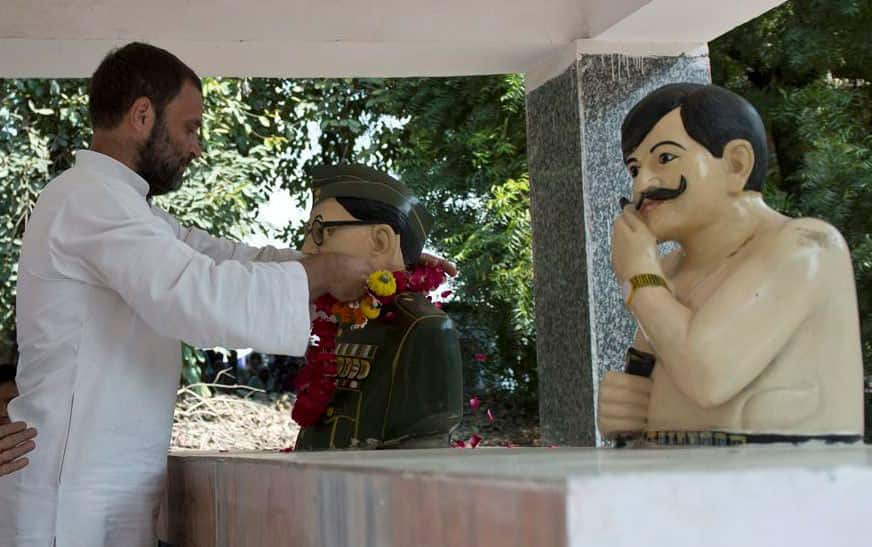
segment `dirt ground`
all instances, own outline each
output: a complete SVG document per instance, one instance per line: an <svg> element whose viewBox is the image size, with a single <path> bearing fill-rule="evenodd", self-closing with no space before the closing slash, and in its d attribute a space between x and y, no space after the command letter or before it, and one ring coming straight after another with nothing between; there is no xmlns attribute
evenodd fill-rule
<svg viewBox="0 0 872 547"><path fill-rule="evenodd" d="M172 448L219 450L274 450L293 446L300 428L291 420L292 396L262 393L253 390L239 389L203 398L188 387L179 390L172 435ZM501 393L484 394L477 395L480 405L478 410L472 410L468 399L464 404L464 420L452 436L452 441L461 440L468 442L475 435L481 438L479 446L540 446L538 416L534 408L520 406ZM493 419L488 417L488 409Z"/></svg>

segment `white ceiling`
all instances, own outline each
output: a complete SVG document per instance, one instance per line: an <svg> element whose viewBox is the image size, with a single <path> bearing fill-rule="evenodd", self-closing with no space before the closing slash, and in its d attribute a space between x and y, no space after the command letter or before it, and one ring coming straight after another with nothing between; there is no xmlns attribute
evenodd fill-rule
<svg viewBox="0 0 872 547"><path fill-rule="evenodd" d="M580 38L617 42L668 42L703 43L784 1L775 0L248 0L0 0L0 77L69 77L89 75L109 48L137 39L170 49L203 75L304 76L378 76L447 75L522 72Z"/></svg>

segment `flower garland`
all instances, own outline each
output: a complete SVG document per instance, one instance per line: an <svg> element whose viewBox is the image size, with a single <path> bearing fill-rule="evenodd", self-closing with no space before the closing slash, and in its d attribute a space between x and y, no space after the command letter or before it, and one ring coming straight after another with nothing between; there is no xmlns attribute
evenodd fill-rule
<svg viewBox="0 0 872 547"><path fill-rule="evenodd" d="M297 397L292 412L292 419L302 427L316 425L327 411L336 388L336 368L335 339L340 326L348 326L352 328L363 328L369 320L378 318L383 307L391 303L396 294L411 292L427 294L439 287L446 280L446 274L442 266L420 264L410 270L393 272L379 271L372 273L367 281L368 293L357 302L341 303L327 293L315 300L312 327L313 340L305 355L306 363L299 371L294 381ZM389 311L382 320L391 321L395 315ZM447 291L441 294L446 297L451 293Z"/></svg>
<svg viewBox="0 0 872 547"><path fill-rule="evenodd" d="M389 302L396 292L397 286L396 279L392 273L387 271L378 271L371 274L368 279L367 284L369 292L357 302L345 303L335 302L331 307L331 313L337 320L340 325L349 325L353 328L361 328L366 325L368 320L378 318L383 305Z"/></svg>

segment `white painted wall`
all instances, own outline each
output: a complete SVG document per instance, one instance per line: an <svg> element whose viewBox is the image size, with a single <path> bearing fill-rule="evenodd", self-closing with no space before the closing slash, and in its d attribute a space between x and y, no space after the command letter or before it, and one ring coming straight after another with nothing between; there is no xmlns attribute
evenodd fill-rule
<svg viewBox="0 0 872 547"><path fill-rule="evenodd" d="M137 39L167 47L204 75L303 76L425 76L523 72L578 39L593 38L610 41L703 43L774 6L784 0L248 0L3 0L0 4L0 77L88 77L109 48Z"/></svg>

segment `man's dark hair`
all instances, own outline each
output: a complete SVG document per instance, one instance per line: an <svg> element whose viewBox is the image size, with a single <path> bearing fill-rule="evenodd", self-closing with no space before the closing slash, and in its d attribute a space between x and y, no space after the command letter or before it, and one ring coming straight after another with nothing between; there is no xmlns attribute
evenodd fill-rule
<svg viewBox="0 0 872 547"><path fill-rule="evenodd" d="M138 98L145 97L150 100L158 117L162 115L164 108L180 91L185 82L189 81L202 92L201 81L194 71L168 51L143 43L133 42L119 49L111 51L103 60L92 76L89 85L89 114L93 129L111 129L117 126Z"/></svg>
<svg viewBox="0 0 872 547"><path fill-rule="evenodd" d="M417 263L423 250L424 241L419 239L411 228L408 216L395 207L379 201L353 197L336 197L337 202L352 216L356 219L366 221L378 221L391 227L400 237L402 254L405 265L409 267Z"/></svg>
<svg viewBox="0 0 872 547"><path fill-rule="evenodd" d="M634 106L624 119L622 126L622 148L625 159L633 152L661 119L678 107L684 127L689 136L704 147L715 157L722 157L725 145L735 139L746 139L753 147L755 163L744 189L752 191L762 191L768 163L766 132L760 116L751 104L739 95L717 86L686 83L665 85L651 93Z"/></svg>

